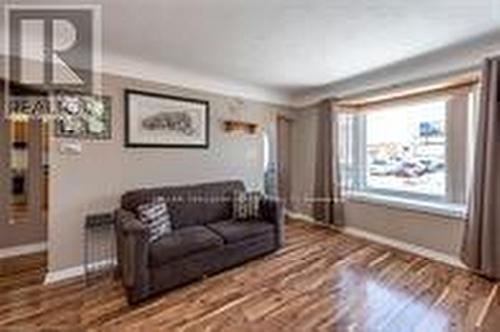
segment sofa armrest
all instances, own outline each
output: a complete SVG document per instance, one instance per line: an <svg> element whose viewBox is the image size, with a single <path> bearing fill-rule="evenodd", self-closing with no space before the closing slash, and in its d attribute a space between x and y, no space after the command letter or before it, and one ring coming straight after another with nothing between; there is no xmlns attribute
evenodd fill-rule
<svg viewBox="0 0 500 332"><path fill-rule="evenodd" d="M284 244L284 221L285 223L284 207L281 201L266 197L261 200L260 205L260 210L261 208L263 218L271 223L275 224L277 232L277 243L281 248Z"/></svg>
<svg viewBox="0 0 500 332"><path fill-rule="evenodd" d="M149 249L148 236L148 230L135 216L132 212L119 208L116 212L116 219L117 225L116 229L117 237L118 263L123 283L129 294L129 301L134 302L139 299L146 296L149 288L148 253Z"/></svg>

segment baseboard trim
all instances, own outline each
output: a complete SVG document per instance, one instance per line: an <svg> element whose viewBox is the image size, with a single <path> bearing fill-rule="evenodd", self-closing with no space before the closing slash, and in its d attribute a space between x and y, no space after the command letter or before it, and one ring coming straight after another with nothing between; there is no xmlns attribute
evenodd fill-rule
<svg viewBox="0 0 500 332"><path fill-rule="evenodd" d="M47 273L44 280L44 284L46 285L55 283L70 279L82 277L85 273L85 269L83 265L71 267L50 272ZM90 264L89 269L94 270L99 269L100 267L113 265L116 264L116 260L103 260Z"/></svg>
<svg viewBox="0 0 500 332"><path fill-rule="evenodd" d="M288 210L285 213L286 215L292 219L297 219L312 223L319 224L321 224L320 223L314 220L315 219L305 214L295 212Z"/></svg>
<svg viewBox="0 0 500 332"><path fill-rule="evenodd" d="M45 277L44 284L46 285L54 283L68 279L70 279L83 276L84 272L84 270L83 266L75 266L77 267L72 267L59 270L50 272L47 273Z"/></svg>
<svg viewBox="0 0 500 332"><path fill-rule="evenodd" d="M290 218L302 220L306 222L311 223L331 228L349 235L361 238L401 250L405 251L454 266L463 269L468 269L460 260L459 258L451 255L417 245L387 237L357 228L347 226L345 227L334 227L317 222L312 217L300 213L296 213L288 211L287 214Z"/></svg>
<svg viewBox="0 0 500 332"><path fill-rule="evenodd" d="M40 242L36 243L4 248L0 248L0 259L24 255L32 254L45 251L47 250L47 242Z"/></svg>
<svg viewBox="0 0 500 332"><path fill-rule="evenodd" d="M366 239L367 240L379 243L384 245L415 254L437 261L441 262L463 269L468 269L457 257L440 252L417 245L376 234L352 227L344 227L342 231L346 234Z"/></svg>
<svg viewBox="0 0 500 332"><path fill-rule="evenodd" d="M286 211L286 215L293 219L301 220L308 223L312 223L340 231L346 234L361 238L415 254L437 261L439 261L450 265L464 269L468 268L456 257L440 252L420 246L369 232L357 228L349 227L334 227L322 224L316 221L311 217L307 215L290 211ZM47 284L51 284L69 279L83 276L85 271L83 265L80 265L47 273L44 283ZM105 260L91 264L90 268L92 269L97 268L103 265L108 265L115 262L109 260Z"/></svg>
<svg viewBox="0 0 500 332"><path fill-rule="evenodd" d="M495 284L489 295L486 300L476 321L475 326L476 331L481 331L487 319L492 313L493 309L498 302L499 290L499 284Z"/></svg>

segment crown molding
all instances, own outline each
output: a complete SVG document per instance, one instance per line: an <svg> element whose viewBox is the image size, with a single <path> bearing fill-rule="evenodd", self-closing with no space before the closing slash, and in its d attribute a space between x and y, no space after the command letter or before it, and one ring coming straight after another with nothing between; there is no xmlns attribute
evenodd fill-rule
<svg viewBox="0 0 500 332"><path fill-rule="evenodd" d="M415 57L345 79L313 88L307 88L292 92L281 89L220 77L205 75L186 69L164 63L155 63L114 53L103 54L100 71L118 76L122 76L168 84L191 89L217 94L242 98L295 108L305 108L327 98L344 98L370 91L375 91L402 85L425 81L431 78L448 76L452 73L462 72L471 68L477 68L485 57L498 55L500 51L500 29L481 36Z"/></svg>
<svg viewBox="0 0 500 332"><path fill-rule="evenodd" d="M478 68L485 58L500 54L500 29L489 33L424 54L395 63L342 80L314 88L300 91L291 97L291 104L295 107L302 108L310 106L324 99L334 97L342 99L370 91L382 90L398 86L411 85L416 82L423 82L436 78L441 78Z"/></svg>
<svg viewBox="0 0 500 332"><path fill-rule="evenodd" d="M291 95L277 89L269 88L258 85L225 78L207 76L196 73L192 71L165 64L154 63L142 60L115 54L103 55L102 72L119 76L124 76L138 79L158 82L211 93L242 98L286 106L291 106Z"/></svg>
<svg viewBox="0 0 500 332"><path fill-rule="evenodd" d="M158 64L119 55L107 55L103 57L95 71L97 73L103 73L148 81L152 81L205 92L269 103L289 107L293 106L291 103L291 94L281 90L270 87L263 86L225 78L212 77L195 73L191 71L166 64ZM1 69L5 64L6 54L0 48L0 77L3 77L5 73L5 68ZM33 61L38 61L38 59L26 58L26 60Z"/></svg>

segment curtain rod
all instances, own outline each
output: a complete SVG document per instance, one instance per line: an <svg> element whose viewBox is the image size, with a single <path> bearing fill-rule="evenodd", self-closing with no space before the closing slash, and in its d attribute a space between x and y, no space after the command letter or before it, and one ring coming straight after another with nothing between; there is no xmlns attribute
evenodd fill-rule
<svg viewBox="0 0 500 332"><path fill-rule="evenodd" d="M334 103L339 106L347 108L360 108L405 100L406 99L424 97L427 95L445 93L453 90L457 90L463 88L471 87L479 83L481 75L479 68L472 68L465 73L459 74L448 74L447 78L433 79L438 83L429 83L432 79L425 80L427 83L421 81L420 83L408 83L387 88L378 89L371 92L360 95L344 98Z"/></svg>

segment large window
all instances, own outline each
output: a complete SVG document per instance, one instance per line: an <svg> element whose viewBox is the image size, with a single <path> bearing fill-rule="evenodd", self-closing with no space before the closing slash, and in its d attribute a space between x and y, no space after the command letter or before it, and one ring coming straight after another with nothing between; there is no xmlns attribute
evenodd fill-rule
<svg viewBox="0 0 500 332"><path fill-rule="evenodd" d="M441 101L413 106L402 107L366 114L366 144L363 149L367 161L366 176L366 187L376 190L388 190L433 196L444 196L446 192L446 125L445 121L446 113L446 103Z"/></svg>
<svg viewBox="0 0 500 332"><path fill-rule="evenodd" d="M452 94L431 99L385 106L374 109L367 108L361 111L344 115L340 120L341 145L339 147L344 177L344 183L355 194L369 195L398 200L402 199L425 203L461 206L465 201L468 156L471 148L470 139L471 134L470 123L473 118L473 93L462 93L456 95Z"/></svg>

